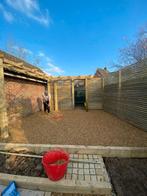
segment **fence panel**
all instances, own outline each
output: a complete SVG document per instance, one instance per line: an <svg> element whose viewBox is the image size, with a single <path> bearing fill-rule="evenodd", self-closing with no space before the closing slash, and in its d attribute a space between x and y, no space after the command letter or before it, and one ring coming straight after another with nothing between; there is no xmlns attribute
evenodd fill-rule
<svg viewBox="0 0 147 196"><path fill-rule="evenodd" d="M57 82L57 92L58 102L58 106L59 110L73 109L72 96L72 84L71 80L61 81L63 80Z"/></svg>
<svg viewBox="0 0 147 196"><path fill-rule="evenodd" d="M100 78L91 78L93 79L88 79L87 82L87 90L88 108L91 109L102 109L103 106L102 101L102 79Z"/></svg>
<svg viewBox="0 0 147 196"><path fill-rule="evenodd" d="M118 72L116 72L118 78L117 82L112 84L112 77L114 73L109 76L104 80L106 80L106 84L104 90L104 110L108 112L112 113L121 118L124 119L138 127L139 127L147 131L147 60L144 61L140 63L137 63L131 66L129 66L121 70L121 74L120 76ZM121 79L121 84L119 87L119 82Z"/></svg>

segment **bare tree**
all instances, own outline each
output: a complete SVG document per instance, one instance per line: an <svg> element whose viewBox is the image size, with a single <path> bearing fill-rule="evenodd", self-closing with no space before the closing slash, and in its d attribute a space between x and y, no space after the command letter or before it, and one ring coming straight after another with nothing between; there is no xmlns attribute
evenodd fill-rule
<svg viewBox="0 0 147 196"><path fill-rule="evenodd" d="M120 51L120 56L122 63L126 65L131 64L138 62L139 62L144 59L147 58L147 24L145 27L140 30L137 36L137 39L133 42L128 43L128 46L124 48L123 47Z"/></svg>

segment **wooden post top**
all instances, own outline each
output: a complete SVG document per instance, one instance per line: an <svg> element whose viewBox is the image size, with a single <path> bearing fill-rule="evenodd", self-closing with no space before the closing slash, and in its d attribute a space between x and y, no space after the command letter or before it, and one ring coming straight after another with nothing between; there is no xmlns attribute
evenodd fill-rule
<svg viewBox="0 0 147 196"><path fill-rule="evenodd" d="M0 53L0 58L4 58L4 54Z"/></svg>

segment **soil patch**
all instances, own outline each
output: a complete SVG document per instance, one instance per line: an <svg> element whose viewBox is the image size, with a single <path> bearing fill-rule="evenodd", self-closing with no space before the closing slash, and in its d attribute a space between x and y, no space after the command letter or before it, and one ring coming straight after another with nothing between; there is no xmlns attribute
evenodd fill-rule
<svg viewBox="0 0 147 196"><path fill-rule="evenodd" d="M0 157L0 172L5 173L16 175L32 176L35 177L47 177L47 175L45 174L43 166L41 162L42 159L40 158L38 158L24 157L12 155L5 155L1 154ZM26 152L22 152L20 153L24 153ZM30 153L28 154L32 154L34 153Z"/></svg>
<svg viewBox="0 0 147 196"><path fill-rule="evenodd" d="M147 194L147 159L139 159L131 158L133 159L125 158L104 158L105 165L111 179L112 184L114 188L114 190L118 196L146 196Z"/></svg>

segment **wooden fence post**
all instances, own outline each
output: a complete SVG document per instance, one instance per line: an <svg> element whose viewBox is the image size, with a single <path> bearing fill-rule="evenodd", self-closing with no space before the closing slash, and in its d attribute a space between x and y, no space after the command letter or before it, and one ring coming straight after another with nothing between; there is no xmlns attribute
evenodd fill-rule
<svg viewBox="0 0 147 196"><path fill-rule="evenodd" d="M121 70L119 70L118 73L118 85L120 91L121 88Z"/></svg>
<svg viewBox="0 0 147 196"><path fill-rule="evenodd" d="M55 111L58 111L58 101L57 88L57 84L58 83L54 82L54 99L55 107Z"/></svg>
<svg viewBox="0 0 147 196"><path fill-rule="evenodd" d="M4 59L0 58L0 136L3 140L4 139L8 138L9 134L8 127L8 119L7 114L6 101L4 87L4 73L3 64L3 60Z"/></svg>
<svg viewBox="0 0 147 196"><path fill-rule="evenodd" d="M48 94L50 94L50 96L51 96L51 92L50 81L47 81L47 86ZM50 97L51 99L50 100L50 104L49 102L50 106L50 112L52 109L52 100L51 102L52 98L52 97Z"/></svg>
<svg viewBox="0 0 147 196"><path fill-rule="evenodd" d="M72 90L72 100L73 110L75 106L75 100L74 95L75 97L74 92L74 80L71 80Z"/></svg>
<svg viewBox="0 0 147 196"><path fill-rule="evenodd" d="M104 92L105 82L104 78L103 77L102 80L102 88Z"/></svg>
<svg viewBox="0 0 147 196"><path fill-rule="evenodd" d="M88 105L88 85L87 78L85 78L85 96L86 102Z"/></svg>

